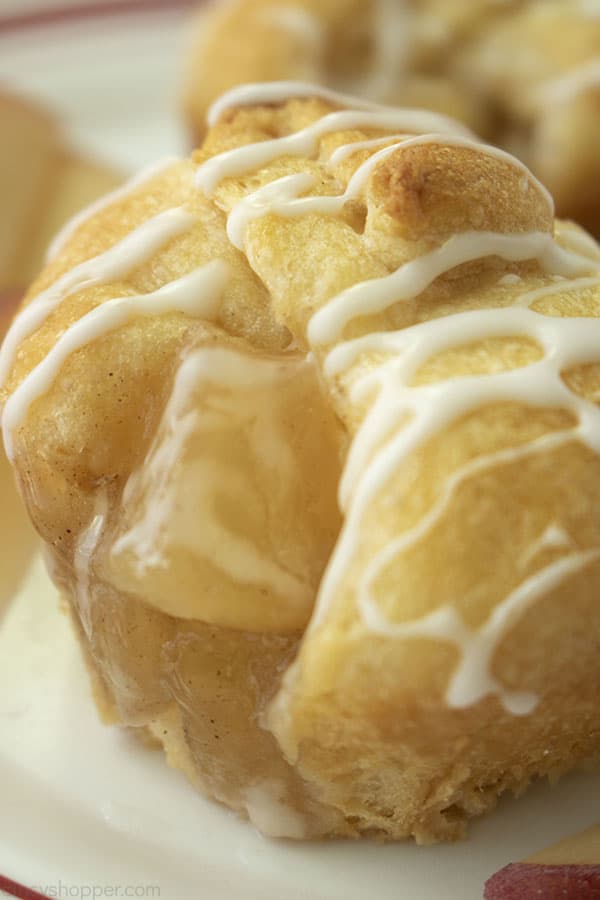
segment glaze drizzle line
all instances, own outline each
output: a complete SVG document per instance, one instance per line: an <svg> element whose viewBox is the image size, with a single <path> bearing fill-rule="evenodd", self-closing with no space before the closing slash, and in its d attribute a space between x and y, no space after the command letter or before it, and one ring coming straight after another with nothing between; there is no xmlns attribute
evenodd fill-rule
<svg viewBox="0 0 600 900"><path fill-rule="evenodd" d="M2 428L5 448L9 461L14 459L13 433L23 422L32 403L47 392L68 357L81 348L138 317L152 317L171 312L180 312L191 316L209 319L214 318L228 277L228 266L220 260L213 261L150 294L118 298L108 301L93 309L81 318L62 335L48 354L28 375L6 401L2 419Z"/></svg>
<svg viewBox="0 0 600 900"><path fill-rule="evenodd" d="M531 442L477 457L450 475L433 505L417 524L392 540L371 561L356 587L357 609L366 626L378 633L403 639L428 636L457 645L462 655L448 686L447 703L457 707L471 704L490 694L498 697L508 711L517 716L532 711L537 698L505 688L491 673L494 651L516 621L538 598L600 557L600 549L575 549L562 542L568 553L526 578L501 602L480 629L469 629L452 606L443 603L431 614L408 623L388 622L373 596L375 582L386 565L422 538L443 514L458 486L477 473L579 440L600 454L600 414L595 404L571 392L560 376L565 367L600 361L600 319L551 317L530 308L536 301L553 293L595 287L600 279L600 251L592 239L570 231L561 238L562 247L545 232L519 235L476 232L454 235L445 244L382 278L359 284L330 299L312 318L307 332L312 348L325 358L325 376L331 380L347 375L365 353L384 357L366 376L356 378L350 389L351 400L369 409L354 439L340 488L347 522L321 587L312 627L319 626L360 542L362 523L369 504L408 455L463 414L497 401L516 400L523 404L567 408L577 417L578 425ZM215 122L229 109L240 105L276 103L294 97L320 96L338 105L355 107L329 114L296 134L237 148L210 159L196 173L196 184L210 195L224 178L253 172L283 155L314 155L323 135L346 129L391 130L389 137L358 141L336 148L327 165L331 168L358 150L376 150L356 171L343 195L301 197L315 185L312 176L302 173L271 182L244 198L230 213L227 230L234 245L243 250L245 229L255 217L265 215L339 214L345 202L361 193L374 169L390 154L413 144L434 143L477 147L479 152L501 157L523 173L523 187L533 186L549 203L547 193L520 163L498 150L473 143L463 129L441 116L388 109L302 84L281 83L235 89L213 106L209 121ZM382 312L401 301L416 298L441 275L462 263L491 256L515 261L536 260L554 282L517 297L511 307L477 310L435 319L398 332L379 332L346 342L342 332L353 319ZM227 277L223 264L217 261L147 297L118 298L91 312L63 334L52 351L12 395L4 408L3 429L7 449L12 452L12 430L22 422L30 403L47 389L69 353L138 315L154 315L175 309L209 318ZM529 365L493 374L464 376L424 385L411 384L418 369L439 352L493 336L526 335L541 347L543 358ZM55 295L38 298L21 314L3 351L5 369L9 368L20 341L33 332L65 296L103 276L91 267L55 288ZM173 209L156 229L157 248L170 229L191 227L190 215ZM427 134L390 144L400 133L433 130L443 134ZM194 282L195 295L186 298L186 284ZM151 256L150 239L141 242ZM517 275L505 284L519 284Z"/></svg>
<svg viewBox="0 0 600 900"><path fill-rule="evenodd" d="M137 267L152 258L168 241L190 229L196 220L195 216L181 208L171 208L148 220L102 254L81 263L67 272L48 288L40 293L20 312L7 333L0 349L0 388L5 381L12 367L20 344L40 327L65 299L81 290L124 278Z"/></svg>
<svg viewBox="0 0 600 900"><path fill-rule="evenodd" d="M352 176L344 192L338 195L298 196L313 187L316 179L308 173L301 173L285 176L267 184L246 196L234 207L227 220L227 231L229 239L238 249L243 250L245 230L249 222L268 214L291 217L311 214L334 215L340 213L348 202L361 196L370 177L381 162L396 153L416 146L431 145L451 146L472 149L510 164L522 170L524 175L536 186L545 199L552 214L554 210L553 201L550 195L524 165L498 148L479 144L466 137L432 134L416 137L406 136L403 140L391 143L374 153L359 166ZM340 146L330 157L327 167L331 168L353 152L380 146L382 138ZM543 235L548 244L548 254L556 254L557 249L551 235ZM216 163L208 174L208 184L219 172L219 158L215 157ZM573 269L567 265L571 259L563 252L565 274L570 274ZM198 171L197 181L204 182L207 162ZM349 291L340 296L340 305L346 304ZM517 245L520 235L512 237L513 244ZM561 271L558 257L555 263L557 272ZM452 239L455 245L462 235ZM500 246L502 242L498 239L495 243Z"/></svg>
<svg viewBox="0 0 600 900"><path fill-rule="evenodd" d="M320 624L359 544L362 521L373 497L383 489L401 462L434 434L468 411L501 400L516 400L528 405L567 407L579 417L578 427L472 460L451 475L437 501L416 526L389 543L370 563L357 588L357 609L368 628L394 638L428 637L455 643L462 655L447 690L446 701L453 707L468 706L491 694L498 696L506 710L517 716L531 712L537 701L531 695L508 690L491 675L493 655L503 637L531 603L599 557L600 549L571 553L525 579L501 602L481 629L471 630L452 607L442 605L427 617L400 625L387 621L373 598L372 586L386 564L426 534L444 512L458 485L478 472L578 440L600 453L600 414L596 405L570 392L560 376L566 366L600 359L600 319L554 319L529 309L530 305L548 294L597 284L598 252L592 241L575 239L573 249L558 246L549 233L511 235L475 232L456 235L435 250L407 264L388 276L353 286L332 299L312 317L307 331L313 349L339 342L346 326L356 317L380 313L399 301L417 298L435 279L461 263L493 255L512 261L536 259L547 273L557 277L555 283L521 296L511 308L473 311L430 321L396 333L380 332L333 346L325 360L325 374L332 379L349 370L364 352L390 357L352 386L351 399L360 404L375 396L351 447L340 489L340 501L348 517L324 580L311 628ZM444 142L445 136L426 135L382 148L358 169L343 195L336 197L298 197L312 186L309 176L300 174L271 182L240 201L229 214L228 231L231 241L242 250L246 225L261 215L337 214L350 197L358 196L378 162L408 143ZM419 387L409 386L417 368L439 352L492 336L513 336L522 334L535 339L546 352L541 362L491 375L467 376ZM266 165L278 148L301 146L295 137L234 150L211 159L200 168L196 182L210 194L221 179ZM379 146L385 138L338 147L329 162L335 164L356 150ZM261 103L278 95L279 88L245 89L242 101ZM214 121L241 97L234 92L220 101L213 113ZM462 136L449 137L447 144L469 144ZM303 152L315 152L316 144L310 140ZM325 133L311 126L313 137ZM522 168L511 156L501 157ZM480 144L481 152L497 153ZM403 428L407 413L414 418Z"/></svg>
<svg viewBox="0 0 600 900"><path fill-rule="evenodd" d="M48 248L46 255L46 263L51 262L64 248L66 244L78 228L99 212L130 196L133 192L181 161L179 157L168 157L146 167L120 186L90 204L70 219L57 233Z"/></svg>
<svg viewBox="0 0 600 900"><path fill-rule="evenodd" d="M443 115L415 110L378 107L374 109L358 110L344 110L330 113L303 129L292 134L235 148L210 158L199 167L196 174L196 185L206 194L210 196L220 182L229 177L236 177L248 172L256 170L279 158L286 156L310 156L316 152L319 142L325 135L353 129L392 130L411 132L447 133L466 138L472 137L469 131Z"/></svg>

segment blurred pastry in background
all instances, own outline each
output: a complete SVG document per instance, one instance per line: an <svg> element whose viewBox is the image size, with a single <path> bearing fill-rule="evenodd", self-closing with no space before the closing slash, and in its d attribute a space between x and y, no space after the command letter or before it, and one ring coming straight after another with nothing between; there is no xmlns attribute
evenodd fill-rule
<svg viewBox="0 0 600 900"><path fill-rule="evenodd" d="M47 245L56 231L76 212L118 184L121 178L105 166L87 159L66 147L58 121L49 113L35 104L5 93L0 93L0 195L2 199L0 210L0 342L3 337L27 285L42 267ZM13 594L34 547L34 534L15 489L13 473L0 446L0 611Z"/></svg>
<svg viewBox="0 0 600 900"><path fill-rule="evenodd" d="M525 3L481 29L452 59L452 72L457 81L464 84L477 84L489 104L499 115L499 129L490 137L521 157L538 175L553 194L560 215L573 218L599 234L600 227L600 3L593 0L539 0Z"/></svg>
<svg viewBox="0 0 600 900"><path fill-rule="evenodd" d="M23 291L42 267L47 246L58 229L77 212L120 183L121 176L106 166L90 159L66 146L59 122L49 112L29 101L0 91L0 194L3 198L0 213L0 293Z"/></svg>
<svg viewBox="0 0 600 900"><path fill-rule="evenodd" d="M412 3L408 7L396 0L278 0L235 0L213 3L207 10L201 9L193 28L184 93L184 107L194 135L198 140L204 135L206 110L223 91L241 83L276 80L298 80L314 82L331 88L382 102L428 108L460 118L481 134L489 130L486 111L470 91L450 81L440 63L439 55L443 47L445 54L465 28L465 22L498 5L490 1L471 4L435 4L435 12L420 9L427 4Z"/></svg>
<svg viewBox="0 0 600 900"><path fill-rule="evenodd" d="M600 234L600 9L596 0L355 0L232 0L212 5L198 17L188 61L184 98L185 113L197 142L204 134L206 109L221 92L243 82L301 79L383 102L434 110L459 118L482 137L519 155L553 192L559 215L573 218Z"/></svg>

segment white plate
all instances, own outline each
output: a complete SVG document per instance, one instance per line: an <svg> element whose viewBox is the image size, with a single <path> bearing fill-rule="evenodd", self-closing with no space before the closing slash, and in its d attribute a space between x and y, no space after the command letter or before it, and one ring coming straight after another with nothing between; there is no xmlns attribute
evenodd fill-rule
<svg viewBox="0 0 600 900"><path fill-rule="evenodd" d="M139 0L140 12L79 16L57 20L57 24L36 27L34 15L26 27L4 28L2 22L8 0L0 0L0 86L9 86L40 100L62 115L71 141L92 155L132 171L159 157L187 151L185 131L177 115L185 32L185 0L165 0L155 2L158 8L149 13L142 8L153 0ZM9 4L21 13L21 0L10 0ZM110 7L111 3L93 2L92 7ZM135 9L136 3L115 3ZM64 5L46 3L45 7Z"/></svg>
<svg viewBox="0 0 600 900"><path fill-rule="evenodd" d="M126 734L99 725L89 694L87 679L66 620L57 611L57 598L38 560L0 623L0 873L56 897L144 896L172 900L351 900L481 900L484 880L498 868L599 819L600 776L572 776L553 789L541 783L520 800L505 800L496 813L473 826L471 839L460 845L422 848L409 844L385 847L340 842L297 846L265 840L227 811L198 797L179 774L168 769L160 754L145 750ZM163 12L115 17L0 34L0 83L11 84L47 102L64 115L73 141L128 170L162 155L185 150L184 132L175 114L183 31L181 14Z"/></svg>
<svg viewBox="0 0 600 900"><path fill-rule="evenodd" d="M3 874L56 896L59 883L66 897L86 896L74 888L116 886L160 889L160 893L131 894L173 900L355 900L481 900L484 880L500 866L593 823L598 818L599 776L571 776L552 789L541 783L520 800L506 800L497 812L473 826L471 839L463 844L420 848L411 844L383 846L341 842L305 845L268 841L224 809L195 794L180 774L167 768L160 753L142 748L132 736L99 724L89 692L87 678L67 619L58 612L58 599L38 559L4 617L0 633L0 858Z"/></svg>

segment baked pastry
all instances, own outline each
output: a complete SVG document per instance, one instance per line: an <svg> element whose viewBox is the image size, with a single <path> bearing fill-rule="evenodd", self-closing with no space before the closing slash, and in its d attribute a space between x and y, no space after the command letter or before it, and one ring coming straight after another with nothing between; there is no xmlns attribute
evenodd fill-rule
<svg viewBox="0 0 600 900"><path fill-rule="evenodd" d="M373 834L426 841L458 837L469 817L489 810L504 791L520 792L535 776L558 775L599 755L600 414L595 401L600 385L600 248L575 224L555 223L551 197L517 159L471 138L461 126L433 113L368 106L304 84L268 84L234 90L214 105L208 137L192 158L153 172L72 231L29 295L0 353L4 439L31 516L48 549L54 578L67 597L105 716L151 734L198 787L243 813L266 833L294 837Z"/></svg>
<svg viewBox="0 0 600 900"><path fill-rule="evenodd" d="M490 23L454 57L453 72L464 83L477 83L493 108L497 109L505 122L493 138L523 158L552 192L561 215L573 218L600 234L600 163L595 149L600 142L600 9L596 2L561 0L536 0L520 5L513 13Z"/></svg>
<svg viewBox="0 0 600 900"><path fill-rule="evenodd" d="M196 23L192 23L183 101L186 118L197 141L204 135L207 109L221 93L239 84L277 80L304 80L378 101L431 109L460 118L481 133L488 128L488 115L473 90L454 83L440 65L440 53L446 55L468 28L498 9L494 0L477 0L473 2L403 3L398 0L302 0L235 0L200 8Z"/></svg>
<svg viewBox="0 0 600 900"><path fill-rule="evenodd" d="M184 96L185 114L197 139L203 133L206 109L221 92L243 82L299 78L388 103L428 108L460 118L481 136L519 155L554 194L560 216L572 217L600 233L600 164L595 149L600 141L600 20L595 2L565 0L387 0L234 0L203 10L193 31Z"/></svg>

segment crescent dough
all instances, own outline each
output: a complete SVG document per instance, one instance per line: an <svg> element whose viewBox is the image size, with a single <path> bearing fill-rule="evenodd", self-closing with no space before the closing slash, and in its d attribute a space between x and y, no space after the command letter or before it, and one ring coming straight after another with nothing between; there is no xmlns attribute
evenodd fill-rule
<svg viewBox="0 0 600 900"><path fill-rule="evenodd" d="M468 818L488 810L505 790L520 792L536 775L556 776L599 754L600 411L600 247L575 225L555 222L550 195L518 160L472 139L458 123L428 113L368 106L301 84L270 84L231 92L212 109L209 136L190 161L172 162L147 173L67 235L26 300L0 352L4 439L32 519L47 545L54 578L66 595L105 716L151 734L198 787L247 816L265 833L295 837L371 834L428 841L461 836Z"/></svg>
<svg viewBox="0 0 600 900"><path fill-rule="evenodd" d="M385 102L432 109L459 118L480 135L520 156L553 192L560 216L571 217L600 234L600 163L595 149L600 141L600 19L592 0L404 0L237 0L201 13L192 29L183 102L186 118L198 140L204 133L206 108L225 90L242 83L298 78Z"/></svg>

